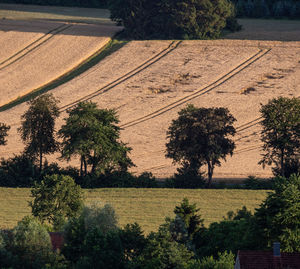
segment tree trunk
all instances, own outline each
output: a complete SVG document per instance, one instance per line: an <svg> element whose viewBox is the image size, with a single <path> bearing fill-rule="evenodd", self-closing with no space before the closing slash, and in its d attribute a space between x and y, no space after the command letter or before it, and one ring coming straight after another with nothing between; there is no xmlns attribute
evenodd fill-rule
<svg viewBox="0 0 300 269"><path fill-rule="evenodd" d="M83 156L81 156L80 161L80 177L84 176L83 175Z"/></svg>
<svg viewBox="0 0 300 269"><path fill-rule="evenodd" d="M43 154L41 146L40 148L40 157L39 168L41 174L42 172L42 162Z"/></svg>
<svg viewBox="0 0 300 269"><path fill-rule="evenodd" d="M87 173L87 165L86 160L84 155L83 159L84 167L84 174L86 177Z"/></svg>
<svg viewBox="0 0 300 269"><path fill-rule="evenodd" d="M209 161L207 162L208 164L208 188L212 187L211 186L213 172L214 168L213 164Z"/></svg>
<svg viewBox="0 0 300 269"><path fill-rule="evenodd" d="M283 176L284 178L285 174L284 159L284 149L281 149L281 176Z"/></svg>

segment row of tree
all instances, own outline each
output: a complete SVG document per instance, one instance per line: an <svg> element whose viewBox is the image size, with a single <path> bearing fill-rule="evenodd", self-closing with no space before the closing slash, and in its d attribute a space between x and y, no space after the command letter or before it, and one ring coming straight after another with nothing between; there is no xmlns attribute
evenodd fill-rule
<svg viewBox="0 0 300 269"><path fill-rule="evenodd" d="M115 111L107 109L99 109L94 102L83 102L68 110L68 116L58 132L55 131L55 121L59 115L58 102L51 94L46 94L29 101L29 108L22 116L21 126L18 130L25 145L24 153L22 158L16 157L15 161L1 161L1 171L11 171L15 165L26 165L26 158L39 164L39 173L46 172L55 173L55 166L52 172L44 157L45 155L60 151L60 158L68 161L74 157L80 160L80 177L85 178L90 175L98 177L116 172L126 175L127 169L134 165L128 155L131 149L119 139L120 133L119 121ZM192 105L187 105L187 107L181 110L177 119L173 120L167 132L166 156L180 165L176 175L178 179L182 178L185 180L202 179L202 166L207 165L208 187L211 184L214 168L221 165L221 160L234 153L235 144L232 138L236 132L234 125L235 119L226 108L198 108ZM265 154L259 163L263 165L274 165L274 174L287 177L292 174L300 171L299 153L300 149L300 98L285 98L281 97L270 101L261 107L262 128L261 137ZM0 124L0 144L4 145L9 126ZM151 175L144 174L143 177L150 179ZM56 135L60 138L61 142L57 142ZM69 170L73 177L75 171Z"/></svg>

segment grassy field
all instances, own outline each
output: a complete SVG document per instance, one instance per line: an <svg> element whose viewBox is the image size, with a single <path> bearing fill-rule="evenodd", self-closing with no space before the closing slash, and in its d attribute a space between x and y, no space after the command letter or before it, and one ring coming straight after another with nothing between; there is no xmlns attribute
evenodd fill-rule
<svg viewBox="0 0 300 269"><path fill-rule="evenodd" d="M196 203L200 209L200 213L205 221L207 227L211 222L220 221L227 212L231 210L236 210L245 205L248 209L255 210L266 197L266 191L238 190L190 190L168 189L93 189L91 190L85 190L85 204L98 203L102 204L109 203L114 207L119 218L119 222L121 226L127 223L137 222L141 225L145 232L155 231L167 216L174 217L173 211L174 207L180 203L184 197L187 197L191 203ZM30 214L30 209L27 204L30 199L30 189L6 188L0 188L0 227L5 228L13 227L23 216Z"/></svg>

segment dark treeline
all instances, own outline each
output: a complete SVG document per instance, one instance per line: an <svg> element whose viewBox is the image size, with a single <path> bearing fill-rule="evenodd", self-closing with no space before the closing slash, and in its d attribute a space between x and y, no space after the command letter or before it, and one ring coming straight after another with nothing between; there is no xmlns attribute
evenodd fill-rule
<svg viewBox="0 0 300 269"><path fill-rule="evenodd" d="M286 18L295 19L300 18L300 0L232 0L236 7L237 17L263 18Z"/></svg>

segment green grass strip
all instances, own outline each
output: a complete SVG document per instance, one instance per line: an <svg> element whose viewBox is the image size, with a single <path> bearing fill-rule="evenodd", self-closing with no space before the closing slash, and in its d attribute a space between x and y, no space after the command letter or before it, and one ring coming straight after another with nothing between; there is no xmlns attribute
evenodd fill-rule
<svg viewBox="0 0 300 269"><path fill-rule="evenodd" d="M20 104L28 101L61 85L69 81L78 76L97 64L106 57L110 55L128 43L128 41L122 41L117 39L113 39L106 45L80 64L68 72L48 83L34 90L27 94L17 98L14 100L0 107L0 112L2 112L12 108Z"/></svg>

